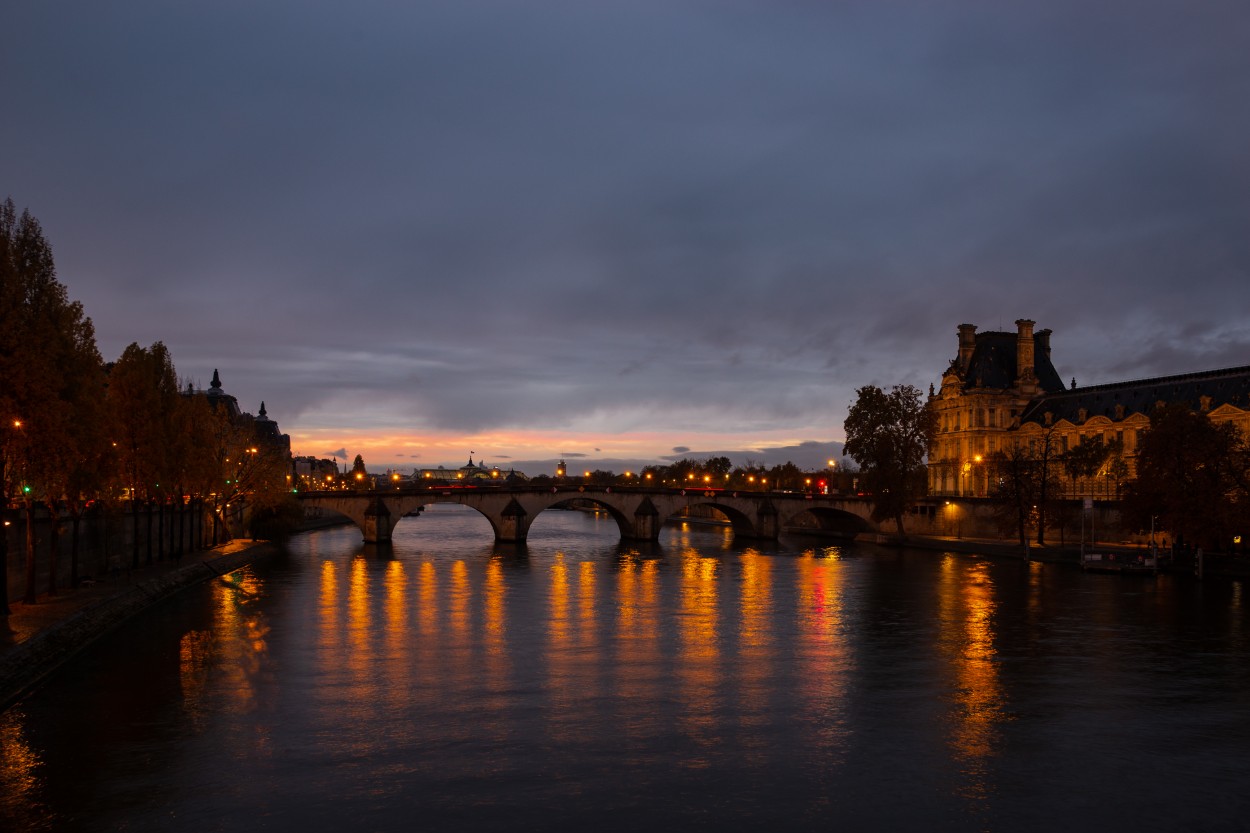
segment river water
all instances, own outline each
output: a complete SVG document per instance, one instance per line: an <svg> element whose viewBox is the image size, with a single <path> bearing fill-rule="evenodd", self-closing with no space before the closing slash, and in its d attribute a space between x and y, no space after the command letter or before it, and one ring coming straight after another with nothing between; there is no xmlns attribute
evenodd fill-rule
<svg viewBox="0 0 1250 833"><path fill-rule="evenodd" d="M359 831L462 830L1066 830L1244 830L1250 822L1250 618L1242 582L1082 574L1072 567L791 539L759 547L737 544L719 527L667 526L658 546L623 545L611 520L579 512L544 512L525 551L497 548L484 519L462 507L438 506L400 524L390 553L365 550L354 527L298 536L284 555L183 594L116 631L0 720L0 830Z"/></svg>

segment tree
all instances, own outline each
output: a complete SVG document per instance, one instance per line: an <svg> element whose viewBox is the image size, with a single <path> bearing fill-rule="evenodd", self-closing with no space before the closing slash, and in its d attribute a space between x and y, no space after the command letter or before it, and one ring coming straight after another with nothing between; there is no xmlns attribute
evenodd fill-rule
<svg viewBox="0 0 1250 833"><path fill-rule="evenodd" d="M927 402L923 401L921 391L910 385L895 385L888 393L873 385L858 388L856 401L851 405L844 426L847 439L843 451L860 465L862 483L874 496L873 520L878 521L893 517L900 537L904 536L903 515L926 491L925 457L936 436L936 414Z"/></svg>
<svg viewBox="0 0 1250 833"><path fill-rule="evenodd" d="M82 461L96 456L98 437L82 418L102 393L100 382L101 362L95 342L93 326L79 302L71 301L64 285L57 279L52 250L37 220L26 210L19 217L11 198L0 205L0 417L3 421L3 461L0 468L4 507L19 498L26 508L26 602L35 602L35 506L41 502L50 508L55 533L59 504L71 491L87 486ZM52 555L50 591L56 591L55 547ZM0 576L0 598L7 602L7 581ZM7 541L0 553L7 567Z"/></svg>
<svg viewBox="0 0 1250 833"><path fill-rule="evenodd" d="M773 484L773 488L780 490L793 490L803 485L805 476L803 471L790 460L785 463L771 467L767 474L769 482Z"/></svg>
<svg viewBox="0 0 1250 833"><path fill-rule="evenodd" d="M1045 546L1045 533L1049 523L1050 510L1061 494L1061 484L1059 480L1061 461L1055 438L1055 427L1049 427L1038 437L1030 438L1027 442L1028 449L1034 460L1033 473L1036 485L1037 541L1039 547Z"/></svg>
<svg viewBox="0 0 1250 833"><path fill-rule="evenodd" d="M229 532L230 527L225 510L233 506L241 518L244 506L250 506L253 513L277 508L291 497L286 477L290 470L290 461L285 449L258 440L253 423L234 419L224 408L204 408L201 412L206 423L198 430L204 437L204 449L207 453L212 486L200 492L214 498L214 518Z"/></svg>
<svg viewBox="0 0 1250 833"><path fill-rule="evenodd" d="M1215 424L1203 414L1196 413L1184 403L1170 403L1152 412L1150 428L1142 433L1138 447L1137 478L1126 486L1124 505L1126 520L1140 529L1151 528L1153 518L1156 528L1170 530L1176 540L1185 540L1210 548L1220 548L1228 545L1235 534L1250 535L1250 516L1245 512L1250 500L1247 490L1247 439L1230 423Z"/></svg>
<svg viewBox="0 0 1250 833"><path fill-rule="evenodd" d="M1015 443L990 455L989 464L996 483L992 493L997 503L996 514L1005 527L1015 528L1021 547L1027 551L1028 543L1028 527L1032 517L1032 507L1036 505L1038 480L1036 463L1026 444Z"/></svg>
<svg viewBox="0 0 1250 833"><path fill-rule="evenodd" d="M1061 492L1061 483L1059 477L1061 456L1057 450L1053 427L1036 436L1016 436L1007 448L991 454L989 460L990 468L995 484L990 494L998 501L998 514L1001 520L1016 530L1022 547L1027 547L1027 529L1030 524L1036 524L1038 546L1045 546L1045 533L1050 524L1051 513L1057 508Z"/></svg>
<svg viewBox="0 0 1250 833"><path fill-rule="evenodd" d="M171 490L182 462L174 458L173 451L183 447L177 438L183 427L178 419L182 404L172 359L164 343L156 342L149 349L132 342L109 372L108 396L120 469L129 493L132 522L132 567L139 564L139 519L140 505L154 499L162 499Z"/></svg>
<svg viewBox="0 0 1250 833"><path fill-rule="evenodd" d="M1083 480L1087 481L1095 476L1106 461L1109 453L1109 447L1102 440L1100 436L1077 444L1062 455L1061 463L1064 471L1072 482L1072 493L1080 498L1078 483Z"/></svg>

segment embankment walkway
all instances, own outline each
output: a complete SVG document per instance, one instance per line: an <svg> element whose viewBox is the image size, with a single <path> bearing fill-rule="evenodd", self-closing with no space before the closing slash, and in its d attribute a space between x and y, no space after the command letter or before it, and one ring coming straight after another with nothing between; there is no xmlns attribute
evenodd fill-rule
<svg viewBox="0 0 1250 833"><path fill-rule="evenodd" d="M224 575L276 550L270 542L236 539L219 547L174 561L160 562L133 570L121 571L103 580L52 596L40 595L35 604L11 603L11 616L0 616L0 711L8 708L74 655L139 612L184 588Z"/></svg>

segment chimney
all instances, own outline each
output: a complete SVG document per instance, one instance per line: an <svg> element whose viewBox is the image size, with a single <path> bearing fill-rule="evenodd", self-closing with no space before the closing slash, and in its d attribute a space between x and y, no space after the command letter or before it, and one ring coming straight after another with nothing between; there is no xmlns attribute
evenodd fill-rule
<svg viewBox="0 0 1250 833"><path fill-rule="evenodd" d="M1017 380L1035 377L1034 342L1033 328L1036 322L1026 319L1020 319L1015 322L1018 328L1017 351Z"/></svg>
<svg viewBox="0 0 1250 833"><path fill-rule="evenodd" d="M1049 329L1043 329L1035 334L1034 342L1042 350L1045 357L1049 360L1051 353L1050 342L1050 338L1052 331Z"/></svg>
<svg viewBox="0 0 1250 833"><path fill-rule="evenodd" d="M959 338L959 343L958 363L961 371L966 371L969 365L975 346L975 339L976 325L966 324L962 324L958 326Z"/></svg>

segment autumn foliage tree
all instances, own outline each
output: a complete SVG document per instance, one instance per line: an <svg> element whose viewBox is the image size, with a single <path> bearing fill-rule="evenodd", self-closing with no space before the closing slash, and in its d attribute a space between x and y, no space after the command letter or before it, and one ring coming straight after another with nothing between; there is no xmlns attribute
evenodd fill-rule
<svg viewBox="0 0 1250 833"><path fill-rule="evenodd" d="M20 502L26 510L27 603L35 600L36 557L34 531L35 509L40 502L50 506L54 534L57 528L59 502L92 488L93 470L84 461L98 460L102 439L93 426L85 425L79 415L96 413L103 394L102 363L95 343L94 328L79 302L69 300L66 288L58 281L51 248L37 220L27 210L19 216L11 199L0 205L0 410L3 420L3 461L0 466L4 505ZM52 549L49 591L56 592L55 544ZM7 600L7 572L0 569L0 599ZM7 561L7 542L0 554Z"/></svg>
<svg viewBox="0 0 1250 833"><path fill-rule="evenodd" d="M1175 538L1218 550L1229 546L1235 536L1250 537L1250 441L1230 423L1215 424L1205 415L1194 411L1186 403L1170 403L1152 412L1150 428L1141 434L1138 447L1137 478L1127 485L1124 505L1126 520L1140 529L1156 528L1170 531Z"/></svg>
<svg viewBox="0 0 1250 833"><path fill-rule="evenodd" d="M214 410L204 397L180 391L169 350L159 341L147 349L132 343L114 365L106 369L96 346L93 324L57 278L51 248L37 220L7 200L0 207L0 509L7 515L14 508L26 511L26 603L36 601L36 508L48 507L48 592L58 591L58 537L66 512L72 521L71 581L78 580L78 523L87 504L129 496L135 546L131 564L138 564L140 505L147 505L149 553L154 536L160 547L169 536L162 525L152 535L152 508L163 525L168 505L182 506L186 494L212 498L220 505L242 501L253 507L278 506L289 499L287 479L289 461L285 447L258 440L255 424L223 409ZM8 536L0 533L0 615L8 614Z"/></svg>
<svg viewBox="0 0 1250 833"><path fill-rule="evenodd" d="M139 566L139 520L141 503L169 495L181 463L173 455L183 445L178 441L184 429L178 414L183 405L171 356L163 343L158 342L146 349L133 342L124 351L109 373L108 400L119 472L128 494L132 521L132 566Z"/></svg>
<svg viewBox="0 0 1250 833"><path fill-rule="evenodd" d="M887 392L876 386L868 385L857 389L857 400L851 405L844 426L847 440L842 453L856 459L861 469L861 482L874 496L873 519L878 522L893 517L900 537L904 535L903 515L925 492L925 458L936 434L936 414L923 398L920 390L910 385L896 385Z"/></svg>

